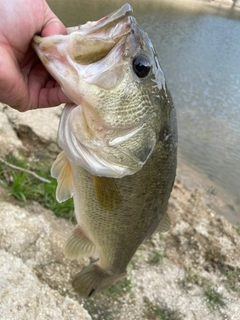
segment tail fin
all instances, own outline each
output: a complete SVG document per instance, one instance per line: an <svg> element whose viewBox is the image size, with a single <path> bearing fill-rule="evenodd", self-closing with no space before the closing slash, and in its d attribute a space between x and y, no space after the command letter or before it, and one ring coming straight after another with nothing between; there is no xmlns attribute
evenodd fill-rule
<svg viewBox="0 0 240 320"><path fill-rule="evenodd" d="M104 270L101 268L96 264L91 264L76 275L72 282L75 291L81 296L85 298L87 298L99 291L107 288L125 276L125 272L124 274L113 274Z"/></svg>

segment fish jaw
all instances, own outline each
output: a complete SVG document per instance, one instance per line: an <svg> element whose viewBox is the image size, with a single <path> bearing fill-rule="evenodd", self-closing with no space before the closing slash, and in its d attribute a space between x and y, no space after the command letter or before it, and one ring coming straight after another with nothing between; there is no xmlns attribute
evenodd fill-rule
<svg viewBox="0 0 240 320"><path fill-rule="evenodd" d="M80 30L86 34L90 34L92 35L96 33L97 37L100 32L103 39L105 37L110 38L108 37L116 38L114 37L119 35L117 30L119 27L118 22L124 19L124 17L131 16L132 14L132 9L130 5L128 4L124 4L121 8L102 18L97 21L90 21L83 25L75 26L77 27L71 27L67 28L68 34L69 34L75 31Z"/></svg>

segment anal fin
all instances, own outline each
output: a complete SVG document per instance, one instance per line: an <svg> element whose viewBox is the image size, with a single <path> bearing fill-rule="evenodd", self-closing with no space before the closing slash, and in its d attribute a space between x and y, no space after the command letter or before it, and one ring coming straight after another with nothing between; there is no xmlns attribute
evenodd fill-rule
<svg viewBox="0 0 240 320"><path fill-rule="evenodd" d="M94 244L85 234L79 225L78 224L71 234L67 241L65 248L65 252L66 256L73 259L75 258L88 257L95 254L96 250L96 248Z"/></svg>

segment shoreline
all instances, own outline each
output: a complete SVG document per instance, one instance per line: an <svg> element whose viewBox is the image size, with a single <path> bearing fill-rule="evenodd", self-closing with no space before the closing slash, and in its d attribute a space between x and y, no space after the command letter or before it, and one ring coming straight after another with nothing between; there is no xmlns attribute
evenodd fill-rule
<svg viewBox="0 0 240 320"><path fill-rule="evenodd" d="M184 11L193 13L202 14L200 13L207 14L218 15L223 17L240 18L240 0L178 0L180 1L174 0L156 0L151 2L157 6L160 4L169 7L174 10L179 10L182 12Z"/></svg>
<svg viewBox="0 0 240 320"><path fill-rule="evenodd" d="M216 212L220 216L224 217L227 221L236 226L240 227L240 217L237 216L238 210L239 209L236 203L236 199L226 190L218 184L212 181L205 173L200 171L198 168L194 167L180 155L178 158L178 162L177 173L175 183L180 183L189 192L193 192L197 190L201 192L205 205Z"/></svg>

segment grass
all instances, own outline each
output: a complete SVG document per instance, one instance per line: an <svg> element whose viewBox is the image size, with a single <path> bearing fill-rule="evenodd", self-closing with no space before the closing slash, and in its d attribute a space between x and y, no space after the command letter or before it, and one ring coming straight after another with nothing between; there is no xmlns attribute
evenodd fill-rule
<svg viewBox="0 0 240 320"><path fill-rule="evenodd" d="M172 310L168 308L164 308L156 307L156 309L155 313L158 320L183 320L182 316L180 314L177 310Z"/></svg>
<svg viewBox="0 0 240 320"><path fill-rule="evenodd" d="M236 226L234 226L235 229L238 235L240 235L240 227Z"/></svg>
<svg viewBox="0 0 240 320"><path fill-rule="evenodd" d="M145 298L146 309L145 318L149 320L184 320L184 318L181 314L177 309L172 309L165 305L162 306L153 304L148 298Z"/></svg>
<svg viewBox="0 0 240 320"><path fill-rule="evenodd" d="M217 189L213 187L209 187L207 190L207 194L212 195L217 195Z"/></svg>
<svg viewBox="0 0 240 320"><path fill-rule="evenodd" d="M156 250L155 252L154 250L149 258L148 262L152 264L163 263L164 257L165 257L165 253L159 250Z"/></svg>
<svg viewBox="0 0 240 320"><path fill-rule="evenodd" d="M166 238L164 234L161 234L157 232L155 234L144 242L144 249L148 251L148 263L153 264L162 264L165 257Z"/></svg>
<svg viewBox="0 0 240 320"><path fill-rule="evenodd" d="M15 170L9 167L5 164L0 163L0 180L2 185L7 191L7 197L13 197L25 206L29 201L35 201L39 203L48 209L52 210L56 216L70 220L74 220L74 208L72 198L62 203L61 204L57 202L55 194L56 192L57 181L50 176L50 164L42 164L34 163L30 164L25 160L20 160L10 155L6 160L11 164L27 170L31 170L40 176L49 180L51 183L45 183L40 181L26 172Z"/></svg>
<svg viewBox="0 0 240 320"><path fill-rule="evenodd" d="M222 307L222 308L226 306L223 295L216 290L216 288L210 285L204 288L204 294L208 307L212 310L216 309L217 308Z"/></svg>
<svg viewBox="0 0 240 320"><path fill-rule="evenodd" d="M208 284L208 280L205 278L196 273L190 268L188 268L185 273L185 275L182 281L181 281L184 288L184 289L188 290L191 285L197 285L201 287L203 287L207 285Z"/></svg>
<svg viewBox="0 0 240 320"><path fill-rule="evenodd" d="M69 295L70 291L67 289L62 289L62 291L60 293L61 296L66 297Z"/></svg>
<svg viewBox="0 0 240 320"><path fill-rule="evenodd" d="M187 290L193 284L197 285L203 288L203 291L204 299L207 303L207 305L211 310L218 309L220 308L218 307L225 307L226 305L223 295L217 291L217 289L211 284L209 280L202 276L198 275L198 274L193 272L191 268L189 268L186 272L182 283L184 288Z"/></svg>
<svg viewBox="0 0 240 320"><path fill-rule="evenodd" d="M131 281L128 277L122 279L115 284L111 286L111 287L107 289L102 291L102 295L103 294L107 296L112 296L110 297L118 296L116 297L122 296L126 293L131 291L132 286Z"/></svg>
<svg viewBox="0 0 240 320"><path fill-rule="evenodd" d="M240 278L239 271L235 270L227 270L225 274L225 280L224 278L223 282L228 290L230 291L231 290L240 294Z"/></svg>
<svg viewBox="0 0 240 320"><path fill-rule="evenodd" d="M9 186L7 195L15 197L18 200L24 203L26 203L27 199L27 197L31 195L31 192L29 192L26 173L15 173L15 172L10 175L11 179L9 183L4 185L5 187L8 186Z"/></svg>

